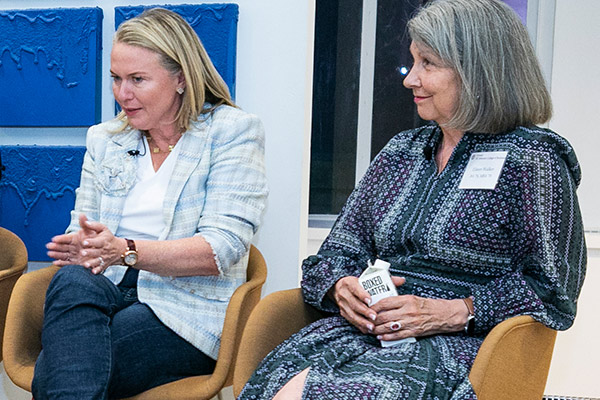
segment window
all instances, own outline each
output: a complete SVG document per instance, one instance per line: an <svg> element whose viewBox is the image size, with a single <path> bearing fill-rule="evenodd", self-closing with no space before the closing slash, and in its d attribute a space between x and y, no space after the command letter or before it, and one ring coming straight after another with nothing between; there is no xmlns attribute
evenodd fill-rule
<svg viewBox="0 0 600 400"><path fill-rule="evenodd" d="M422 4L424 0L316 0L315 48L309 213L311 227L330 227L355 185L363 174L373 158L392 137L400 131L421 125L423 121L418 117L411 92L403 87L402 81L407 71L402 68L412 65L409 50L410 42L406 33L406 23L415 10Z"/></svg>

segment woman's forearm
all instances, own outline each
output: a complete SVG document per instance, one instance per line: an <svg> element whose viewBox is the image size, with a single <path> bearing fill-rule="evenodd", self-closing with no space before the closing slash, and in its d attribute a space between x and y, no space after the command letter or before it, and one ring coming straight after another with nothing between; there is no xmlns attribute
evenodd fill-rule
<svg viewBox="0 0 600 400"><path fill-rule="evenodd" d="M209 243L201 236L193 236L195 237L172 240L157 241L149 240L136 240L135 242L138 258L135 268L151 272L164 276L199 276L218 275L219 273L213 250ZM125 239L119 238L123 251L122 255L126 251L127 245Z"/></svg>

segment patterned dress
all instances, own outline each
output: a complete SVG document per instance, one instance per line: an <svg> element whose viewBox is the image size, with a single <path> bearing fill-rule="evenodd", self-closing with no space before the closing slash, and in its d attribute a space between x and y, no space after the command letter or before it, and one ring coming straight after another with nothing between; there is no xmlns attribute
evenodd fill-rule
<svg viewBox="0 0 600 400"><path fill-rule="evenodd" d="M433 125L403 132L394 137L374 160L366 174L350 197L318 254L304 260L302 288L306 302L333 315L309 325L276 348L265 358L240 395L239 399L270 399L291 377L310 366L302 399L476 399L467 376L484 336L496 325L509 317L526 314L554 329L563 330L572 325L576 311L576 303L585 274L586 254L581 217L575 190L580 181L580 170L574 151L566 140L551 131L536 127L520 127L511 132L495 135L466 133L456 147L444 170L438 174L435 161L425 155L424 149L435 149L441 139L441 129ZM376 257L390 262L392 275L406 277L406 283L398 288L399 295L410 294L431 298L452 299L474 296L475 332L471 337L461 333L422 337L415 343L383 349L375 337L363 334L340 316L337 306L325 294L343 276L358 276ZM508 151L507 156L495 189L458 189L459 184L472 152Z"/></svg>

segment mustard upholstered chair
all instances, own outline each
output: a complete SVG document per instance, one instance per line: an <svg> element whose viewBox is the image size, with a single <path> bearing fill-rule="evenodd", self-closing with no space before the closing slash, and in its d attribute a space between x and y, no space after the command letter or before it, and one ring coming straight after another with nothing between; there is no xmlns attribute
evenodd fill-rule
<svg viewBox="0 0 600 400"><path fill-rule="evenodd" d="M266 280L267 272L265 261L259 250L252 246L250 252L247 273L247 282L243 284L234 292L227 309L217 362L213 374L186 378L156 387L130 398L130 400L160 400L209 399L213 397L223 388L232 384L233 378L233 369L244 326L252 310L260 299L262 286ZM35 362L41 350L41 331L43 319L43 305L46 291L52 277L59 268L51 266L46 268L23 275L17 283L10 301L8 310L4 348L5 358L4 362L7 374L16 385L30 392Z"/></svg>
<svg viewBox="0 0 600 400"><path fill-rule="evenodd" d="M0 227L0 362L3 359L2 344L8 302L14 286L18 279L23 273L27 266L28 258L26 247L19 237L10 231Z"/></svg>
<svg viewBox="0 0 600 400"><path fill-rule="evenodd" d="M488 335L480 348L469 376L479 400L538 400L542 398L545 386L556 336L556 331L550 329L528 316L518 316L507 320L496 326ZM273 293L261 300L252 313L246 325L240 347L234 374L233 390L236 398L260 362L270 351L300 329L323 316L318 310L304 303L300 289L292 289Z"/></svg>

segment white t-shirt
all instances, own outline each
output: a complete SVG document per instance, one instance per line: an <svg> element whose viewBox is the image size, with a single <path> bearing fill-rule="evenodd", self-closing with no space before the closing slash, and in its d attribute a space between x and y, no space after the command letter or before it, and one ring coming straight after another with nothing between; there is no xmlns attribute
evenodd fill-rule
<svg viewBox="0 0 600 400"><path fill-rule="evenodd" d="M128 194L124 206L120 223L115 236L141 240L143 239L156 240L166 228L163 217L163 204L168 186L179 152L178 142L158 170L154 171L151 155L151 151L145 136L141 140L143 140L144 149L140 149L140 155L136 157L138 164L136 182Z"/></svg>

